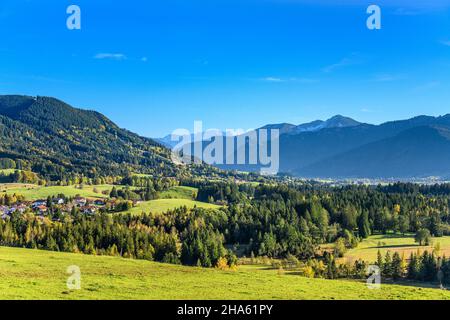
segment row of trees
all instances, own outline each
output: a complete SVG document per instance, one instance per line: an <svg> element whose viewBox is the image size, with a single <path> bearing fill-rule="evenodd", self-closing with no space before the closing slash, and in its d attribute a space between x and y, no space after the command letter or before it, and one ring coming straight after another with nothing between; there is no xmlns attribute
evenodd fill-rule
<svg viewBox="0 0 450 320"><path fill-rule="evenodd" d="M225 260L231 265L235 263L236 257L224 247L224 238L218 228L225 218L223 216L218 220L213 213L203 209L196 209L189 210L185 207L169 212L163 216L143 215L139 216L98 214L91 216L80 214L75 208L71 214L61 216L61 221L53 221L47 218L36 217L32 214L13 214L10 219L0 220L0 245L23 247L69 252L81 252L89 254L119 255L125 257L208 267L216 266L220 259Z"/></svg>
<svg viewBox="0 0 450 320"><path fill-rule="evenodd" d="M424 251L421 255L419 252L410 254L408 261L403 254L401 257L397 251L392 256L388 250L383 260L382 254L378 251L377 264L381 268L383 277L391 278L397 280L401 278L419 281L423 281L432 282L437 281L444 284L450 284L450 261L445 256L440 257L433 252Z"/></svg>
<svg viewBox="0 0 450 320"><path fill-rule="evenodd" d="M450 260L444 257L438 257L434 252L412 253L408 259L396 252L392 254L388 250L384 257L378 250L377 260L376 264L380 271L369 270L369 263L359 259L352 264L348 263L337 263L334 255L326 252L320 257L304 261L299 261L295 256L289 255L284 259L280 260L274 260L271 265L281 272L285 270L297 270L301 275L312 278L317 278L336 279L340 278L351 279L367 279L370 274L377 274L381 277L382 281L387 279L397 281L402 279L407 280L433 282L439 282L442 284L450 284Z"/></svg>
<svg viewBox="0 0 450 320"><path fill-rule="evenodd" d="M0 183L26 183L39 184L43 184L42 179L39 178L38 175L30 171L22 171L16 170L13 172L0 172Z"/></svg>
<svg viewBox="0 0 450 320"><path fill-rule="evenodd" d="M16 203L24 201L25 199L22 195L12 194L0 194L0 205L4 205L8 206Z"/></svg>

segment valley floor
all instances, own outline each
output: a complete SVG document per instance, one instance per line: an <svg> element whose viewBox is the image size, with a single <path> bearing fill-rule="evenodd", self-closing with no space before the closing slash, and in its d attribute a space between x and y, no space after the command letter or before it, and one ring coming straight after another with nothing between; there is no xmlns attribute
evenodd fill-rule
<svg viewBox="0 0 450 320"><path fill-rule="evenodd" d="M114 257L94 256L14 248L0 247L0 299L194 299L198 300L219 299L312 299L316 300L327 299L450 299L450 291L409 286L383 284L379 290L368 289L364 283L352 281L336 280L310 279L291 274L280 274L275 270L267 269L263 266L242 266L236 271L225 271L163 264L139 260L133 260ZM66 273L67 267L77 265L81 271L81 289L72 291L67 288L66 281L70 275Z"/></svg>

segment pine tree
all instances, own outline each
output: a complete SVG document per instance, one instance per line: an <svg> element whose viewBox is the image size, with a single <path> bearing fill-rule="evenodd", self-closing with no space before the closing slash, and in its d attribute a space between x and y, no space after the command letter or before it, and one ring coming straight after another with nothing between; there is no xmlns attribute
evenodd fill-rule
<svg viewBox="0 0 450 320"><path fill-rule="evenodd" d="M385 277L391 277L392 275L392 261L391 256L389 251L388 250L385 256L385 259L383 267L383 272L382 272Z"/></svg>
<svg viewBox="0 0 450 320"><path fill-rule="evenodd" d="M395 252L392 259L392 268L391 266L392 277L395 281L396 280L402 277L402 260L398 252Z"/></svg>
<svg viewBox="0 0 450 320"><path fill-rule="evenodd" d="M380 250L378 250L377 255L377 264L376 262L377 266L381 269L379 270L383 270L383 258L381 253Z"/></svg>
<svg viewBox="0 0 450 320"><path fill-rule="evenodd" d="M407 277L410 279L414 280L418 279L419 275L420 269L418 261L417 255L413 253L411 253L410 258L407 269Z"/></svg>
<svg viewBox="0 0 450 320"><path fill-rule="evenodd" d="M371 233L368 215L368 213L367 211L363 211L363 212L360 216L358 222L358 231L361 238L365 238L369 237Z"/></svg>
<svg viewBox="0 0 450 320"><path fill-rule="evenodd" d="M114 187L113 187L110 193L110 198L118 198L118 193L116 188Z"/></svg>
<svg viewBox="0 0 450 320"><path fill-rule="evenodd" d="M401 273L402 277L406 274L407 270L408 264L406 260L404 252L403 251L401 258Z"/></svg>

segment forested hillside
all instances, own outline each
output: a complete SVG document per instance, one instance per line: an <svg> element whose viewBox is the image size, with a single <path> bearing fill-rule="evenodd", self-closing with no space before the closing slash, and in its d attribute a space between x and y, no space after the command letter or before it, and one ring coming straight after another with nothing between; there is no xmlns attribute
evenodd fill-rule
<svg viewBox="0 0 450 320"><path fill-rule="evenodd" d="M134 172L172 176L177 173L177 169L170 160L170 154L168 150L150 139L141 137L119 127L98 112L76 109L56 99L46 97L8 96L0 96L0 158L11 159L9 167L16 169L30 170L49 180L62 180L77 176L86 176L92 178L104 176L125 176L130 172Z"/></svg>

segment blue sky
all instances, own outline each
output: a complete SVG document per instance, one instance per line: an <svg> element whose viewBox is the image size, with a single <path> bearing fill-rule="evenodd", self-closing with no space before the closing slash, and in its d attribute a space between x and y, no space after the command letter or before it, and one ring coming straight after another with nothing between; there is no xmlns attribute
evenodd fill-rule
<svg viewBox="0 0 450 320"><path fill-rule="evenodd" d="M0 8L0 94L21 94L54 96L78 107L98 110L123 127L146 136L162 136L177 128L193 129L193 120L203 120L205 128L254 128L269 123L289 122L295 124L342 114L365 122L376 123L423 114L436 115L450 113L450 0L421 1L293 0L166 0L154 1L58 0L1 0ZM371 31L366 28L366 7L372 3L380 5L382 12L382 30ZM66 8L71 4L79 5L82 11L82 30L69 31L66 27Z"/></svg>

